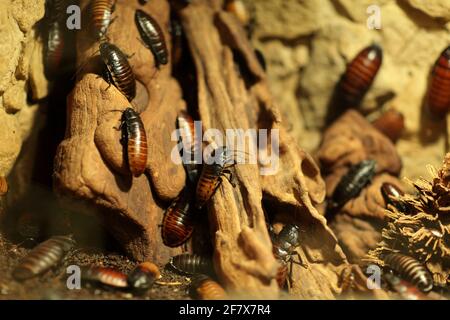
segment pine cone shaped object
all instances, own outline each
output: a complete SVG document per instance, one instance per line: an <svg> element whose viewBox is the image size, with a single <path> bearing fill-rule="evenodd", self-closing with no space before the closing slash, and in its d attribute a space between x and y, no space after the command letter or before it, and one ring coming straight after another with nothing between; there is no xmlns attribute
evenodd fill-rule
<svg viewBox="0 0 450 320"><path fill-rule="evenodd" d="M404 195L400 199L405 205L407 212L402 212L390 204L386 212L389 222L382 232L382 241L376 249L370 251L366 260L384 266L384 260L386 255L393 252L398 252L414 258L423 263L433 276L434 284L438 286L449 286L450 259L450 152L445 157L441 169L437 170L430 165L428 168L433 178L429 181L423 178L412 184L418 192L416 195Z"/></svg>

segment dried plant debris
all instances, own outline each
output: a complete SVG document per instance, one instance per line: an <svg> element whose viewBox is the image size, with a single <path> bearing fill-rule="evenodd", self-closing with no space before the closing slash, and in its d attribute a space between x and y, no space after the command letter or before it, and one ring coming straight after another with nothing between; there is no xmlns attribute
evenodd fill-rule
<svg viewBox="0 0 450 320"><path fill-rule="evenodd" d="M408 212L400 212L397 207L389 205L386 214L389 219L388 225L382 232L382 240L377 248L369 252L367 260L378 264L382 266L386 266L386 256L391 253L401 253L411 257L424 264L433 277L434 286L441 287L448 287L450 281L449 277L450 269L450 217L449 213L450 207L450 152L445 157L441 170L437 170L430 166L429 170L432 176L431 180L421 179L413 184L418 193L414 195L405 195L400 198L408 207Z"/></svg>

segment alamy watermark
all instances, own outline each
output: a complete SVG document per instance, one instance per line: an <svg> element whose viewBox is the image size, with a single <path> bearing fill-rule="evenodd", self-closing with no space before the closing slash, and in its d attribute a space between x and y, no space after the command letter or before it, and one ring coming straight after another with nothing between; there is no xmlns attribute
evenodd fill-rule
<svg viewBox="0 0 450 320"><path fill-rule="evenodd" d="M219 164L223 162L222 155L213 151L221 147L225 147L227 151L227 156L232 159L235 164L258 164L260 175L272 175L276 174L279 168L279 129L225 129L225 133L217 129L207 129L203 134L202 121L194 121L194 127L195 133L191 136L195 137L196 141L190 141L183 138L191 135L184 128L180 128L172 132L171 137L171 141L178 141L177 145L172 149L171 156L171 160L176 164L200 164L205 163L209 165L214 163ZM205 143L206 147L202 147Z"/></svg>

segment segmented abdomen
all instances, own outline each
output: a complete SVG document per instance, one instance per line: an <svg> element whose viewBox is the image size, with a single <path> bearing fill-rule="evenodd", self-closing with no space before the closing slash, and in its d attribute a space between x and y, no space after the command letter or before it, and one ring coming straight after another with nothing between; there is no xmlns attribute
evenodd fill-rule
<svg viewBox="0 0 450 320"><path fill-rule="evenodd" d="M430 87L428 91L428 106L432 114L439 116L443 115L449 111L450 105L450 47L447 47L441 54L435 64L432 75Z"/></svg>
<svg viewBox="0 0 450 320"><path fill-rule="evenodd" d="M190 195L184 190L172 203L166 211L164 216L161 230L163 242L166 246L173 247L179 246L186 242L190 237L194 229L193 220L193 212L190 208Z"/></svg>
<svg viewBox="0 0 450 320"><path fill-rule="evenodd" d="M384 260L388 267L389 267L398 273L401 277L417 286L422 291L426 292L431 290L433 286L433 280L431 275L427 269L417 260L411 257L401 254L397 253L387 254Z"/></svg>

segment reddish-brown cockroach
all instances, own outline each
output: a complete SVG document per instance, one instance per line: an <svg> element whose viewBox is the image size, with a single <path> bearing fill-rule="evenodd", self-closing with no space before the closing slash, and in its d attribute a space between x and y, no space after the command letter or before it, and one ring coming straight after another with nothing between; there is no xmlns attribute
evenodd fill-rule
<svg viewBox="0 0 450 320"><path fill-rule="evenodd" d="M404 121L404 117L402 113L394 109L390 109L385 112L378 118L372 123L374 127L387 136L391 141L395 143L401 136L404 130L405 126Z"/></svg>
<svg viewBox="0 0 450 320"><path fill-rule="evenodd" d="M162 278L158 267L154 264L150 262L144 262L139 264L136 268L131 271L127 278L128 284L132 289L139 291L144 291L149 289L153 284L156 279Z"/></svg>
<svg viewBox="0 0 450 320"><path fill-rule="evenodd" d="M192 196L187 190L183 190L177 198L172 203L166 211L163 219L161 232L163 241L164 244L169 247L178 247L187 241L192 235L194 228L194 212L190 206Z"/></svg>
<svg viewBox="0 0 450 320"><path fill-rule="evenodd" d="M188 178L191 183L196 184L198 179L199 173L199 165L196 161L195 157L196 153L201 155L201 139L199 136L194 124L194 121L190 115L186 113L181 113L177 118L177 127L179 131L179 139L182 144L182 150L180 150L180 154L183 160L183 165L186 171Z"/></svg>
<svg viewBox="0 0 450 320"><path fill-rule="evenodd" d="M435 64L433 68L432 74L431 81L428 91L427 103L429 109L432 114L439 117L446 114L450 107L450 45L441 53Z"/></svg>
<svg viewBox="0 0 450 320"><path fill-rule="evenodd" d="M222 146L223 147L218 147L211 153L211 157L215 157L215 160L212 164L204 163L202 169L197 185L196 192L196 207L200 210L214 194L221 183L223 177L226 177L232 186L235 187L232 174L229 168L237 163L229 157L229 153L226 147Z"/></svg>
<svg viewBox="0 0 450 320"><path fill-rule="evenodd" d="M8 191L8 185L7 181L5 177L0 177L0 196L4 196Z"/></svg>
<svg viewBox="0 0 450 320"><path fill-rule="evenodd" d="M109 26L113 21L112 17L112 13L113 13L115 9L115 5L117 0L92 0L89 7L90 15L90 20L91 26L95 34L99 38L105 37L107 30Z"/></svg>
<svg viewBox="0 0 450 320"><path fill-rule="evenodd" d="M135 13L135 21L140 35L144 44L147 48L151 50L155 58L156 66L164 65L168 63L169 57L164 35L161 28L155 19L143 11L138 8Z"/></svg>
<svg viewBox="0 0 450 320"><path fill-rule="evenodd" d="M99 47L101 59L102 59L106 67L104 71L105 79L110 85L113 84L129 101L133 100L136 94L136 83L135 76L125 54L115 45L105 41L101 43Z"/></svg>
<svg viewBox="0 0 450 320"><path fill-rule="evenodd" d="M147 163L147 141L145 129L142 121L138 113L136 113L132 108L128 108L123 111L121 119L122 137L122 142L126 148L126 156L131 173L136 177L140 176L145 170Z"/></svg>
<svg viewBox="0 0 450 320"><path fill-rule="evenodd" d="M103 267L91 266L89 267L83 267L81 273L81 278L85 281L99 284L117 288L128 288L127 275L115 269L111 268Z"/></svg>
<svg viewBox="0 0 450 320"><path fill-rule="evenodd" d="M421 291L426 292L430 291L433 287L433 280L431 275L429 271L417 260L409 256L403 254L397 253L393 253L385 255L384 261L388 267L392 269L395 272L401 277L418 287Z"/></svg>
<svg viewBox="0 0 450 320"><path fill-rule="evenodd" d="M383 183L380 189L384 199L386 203L386 205L390 204L397 208L397 209L403 213L408 213L406 206L400 199L404 194L404 192L391 183L387 182Z"/></svg>
<svg viewBox="0 0 450 320"><path fill-rule="evenodd" d="M43 273L58 264L62 260L69 250L73 248L75 244L75 241L72 236L54 236L35 247L19 262L18 266L14 269L12 274L15 279L21 281L31 278Z"/></svg>
<svg viewBox="0 0 450 320"><path fill-rule="evenodd" d="M372 179L375 174L376 160L365 160L350 167L348 173L343 176L334 191L330 202L329 203L329 207L330 213L336 212L337 210L341 208L350 200L355 197L359 195L362 190Z"/></svg>
<svg viewBox="0 0 450 320"><path fill-rule="evenodd" d="M366 92L368 91L377 74L382 62L382 48L374 44L364 49L360 52L357 55L348 65L346 70L341 79L339 85L343 101L346 107L355 107L359 105Z"/></svg>
<svg viewBox="0 0 450 320"><path fill-rule="evenodd" d="M204 274L200 274L193 277L190 289L191 294L194 299L207 300L223 300L227 299L227 295L225 291L221 285L212 279L208 276Z"/></svg>
<svg viewBox="0 0 450 320"><path fill-rule="evenodd" d="M176 270L182 273L187 274L212 274L213 270L212 260L207 257L194 254L188 254L186 253L175 256L170 259L169 264Z"/></svg>

